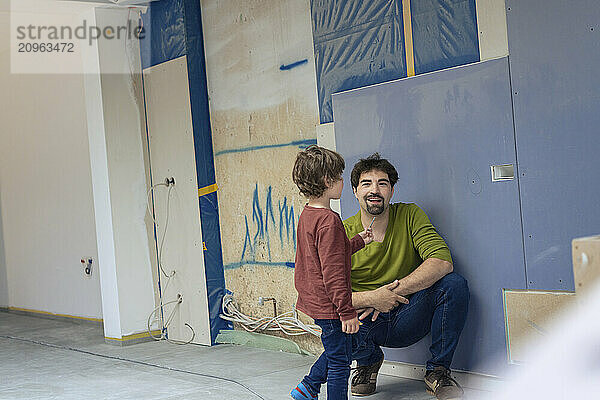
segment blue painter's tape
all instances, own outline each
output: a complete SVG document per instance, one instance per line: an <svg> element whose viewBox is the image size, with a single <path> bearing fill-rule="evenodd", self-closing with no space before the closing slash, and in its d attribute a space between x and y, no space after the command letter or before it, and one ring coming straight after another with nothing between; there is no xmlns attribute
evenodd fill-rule
<svg viewBox="0 0 600 400"><path fill-rule="evenodd" d="M280 70L289 70L301 65L308 63L308 59L304 59L290 64L284 65L283 63L280 67Z"/></svg>
<svg viewBox="0 0 600 400"><path fill-rule="evenodd" d="M303 140L280 144L267 145L244 147L246 148L232 149L222 150L216 153L215 152L215 156L231 153L235 153L251 151L260 150L269 148L273 148L291 146L297 146L300 148L304 148L317 143L316 139L309 139L307 140Z"/></svg>

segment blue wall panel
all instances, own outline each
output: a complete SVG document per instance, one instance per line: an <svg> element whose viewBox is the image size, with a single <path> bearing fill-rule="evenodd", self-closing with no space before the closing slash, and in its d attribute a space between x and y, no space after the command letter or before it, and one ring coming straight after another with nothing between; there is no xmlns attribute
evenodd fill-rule
<svg viewBox="0 0 600 400"><path fill-rule="evenodd" d="M516 135L520 175L527 276L529 289L551 289L574 290L571 254L571 242L573 238L600 233L600 181L597 164L600 151L600 106L598 65L600 65L600 3L596 0L583 0L572 2L557 0L507 0L507 20Z"/></svg>
<svg viewBox="0 0 600 400"><path fill-rule="evenodd" d="M508 60L504 58L414 77L334 95L335 130L337 149L346 159L345 179L348 183L351 169L357 160L378 151L397 167L400 179L395 188L394 201L415 202L424 209L451 249L456 270L468 280L471 292L471 301L467 323L454 358L453 368L489 373L498 373L497 366L482 364L495 356L506 357L506 348L502 298L502 288L526 288L517 180L492 183L490 173L490 164L516 164ZM385 356L391 360L422 364L429 358L430 338L405 349L388 349ZM344 218L357 213L358 205L349 185L345 186L342 198L342 213Z"/></svg>

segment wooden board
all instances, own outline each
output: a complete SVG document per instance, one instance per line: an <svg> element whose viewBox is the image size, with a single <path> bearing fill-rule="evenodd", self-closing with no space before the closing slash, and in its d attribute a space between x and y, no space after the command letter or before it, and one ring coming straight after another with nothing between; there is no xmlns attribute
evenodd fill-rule
<svg viewBox="0 0 600 400"><path fill-rule="evenodd" d="M531 344L536 342L548 335L553 321L572 305L575 295L569 292L555 292L533 291L513 290L505 289L503 293L507 342L507 354L509 363L518 363L527 361L528 348Z"/></svg>

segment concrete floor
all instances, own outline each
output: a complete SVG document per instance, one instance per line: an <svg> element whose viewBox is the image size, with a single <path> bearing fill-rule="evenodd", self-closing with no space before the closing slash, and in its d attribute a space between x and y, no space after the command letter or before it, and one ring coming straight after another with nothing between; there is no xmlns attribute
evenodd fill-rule
<svg viewBox="0 0 600 400"><path fill-rule="evenodd" d="M221 345L210 347L195 345L176 345L165 342L149 342L123 347L104 344L102 327L86 323L71 322L0 312L0 399L190 399L210 400L214 399L259 400L289 399L289 391L307 372L315 358L300 355L232 345ZM379 375L378 392L367 399L372 400L399 399L429 400L434 398L426 393L424 382L383 375ZM466 389L466 399L476 399L482 392ZM326 399L323 392L320 398Z"/></svg>

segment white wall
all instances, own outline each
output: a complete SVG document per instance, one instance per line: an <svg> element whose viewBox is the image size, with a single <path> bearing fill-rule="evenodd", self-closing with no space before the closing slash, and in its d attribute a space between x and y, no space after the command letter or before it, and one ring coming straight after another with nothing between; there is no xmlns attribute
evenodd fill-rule
<svg viewBox="0 0 600 400"><path fill-rule="evenodd" d="M154 307L152 277L151 250L146 222L146 194L148 179L145 161L144 139L146 135L142 91L141 67L138 42L122 42L103 40L89 47L84 55L86 67L94 63L102 72L111 66L122 65L132 72L125 74L89 74L85 76L86 104L88 123L88 137L90 142L91 172L97 233L105 337L120 340L125 336L146 331L146 319ZM133 16L127 9L111 9L99 8L89 14L91 23L98 26L120 26Z"/></svg>
<svg viewBox="0 0 600 400"><path fill-rule="evenodd" d="M8 306L9 302L8 295L8 289L6 269L6 264L5 255L3 234L2 211L2 205L0 202L0 307L4 308ZM1 192L1 185L0 187L0 194ZM1 195L0 200L1 202ZM1 177L0 180L1 183Z"/></svg>
<svg viewBox="0 0 600 400"><path fill-rule="evenodd" d="M82 75L24 75L10 74L10 63L6 40L2 40L0 50L0 164L0 306L4 303L9 306L76 316L98 318L102 316L98 270L94 270L91 278L84 276L80 261L82 256L91 256L96 260L96 238L92 194L83 79ZM9 38L9 13L0 12L0 37ZM7 279L3 284L4 271Z"/></svg>
<svg viewBox="0 0 600 400"><path fill-rule="evenodd" d="M0 197L0 307L7 307L9 303L7 278L5 254L3 232L2 211L1 194ZM8 17L5 14L9 7L7 0L0 0L0 23L4 23ZM0 59L4 58L6 53L8 44L5 41L0 44ZM0 194L2 190L1 166L0 169ZM5 69L4 65L3 63L0 72L1 74Z"/></svg>

